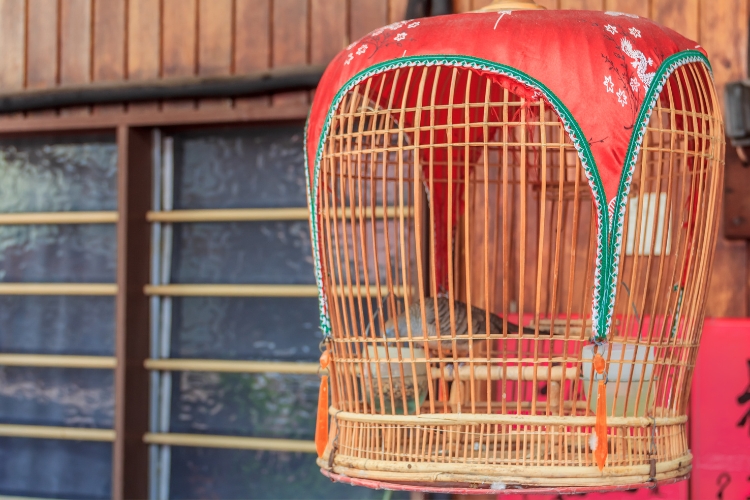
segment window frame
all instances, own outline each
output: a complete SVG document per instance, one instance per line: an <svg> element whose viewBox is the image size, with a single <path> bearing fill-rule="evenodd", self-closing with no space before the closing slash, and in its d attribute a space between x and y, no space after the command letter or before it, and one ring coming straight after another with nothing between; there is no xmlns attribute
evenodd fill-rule
<svg viewBox="0 0 750 500"><path fill-rule="evenodd" d="M158 160L155 145L159 134L182 129L275 124L304 121L309 113L308 99L272 106L267 101L247 106L175 108L72 115L33 115L0 119L0 137L9 138L41 134L115 132L117 149L117 210L108 212L72 212L0 214L0 224L115 223L117 236L116 283L98 284L0 283L0 294L47 294L110 295L115 297L115 356L80 356L1 353L0 366L114 369L115 416L113 429L85 429L49 426L0 424L0 436L112 442L112 499L149 497L149 450L157 446L190 446L315 453L313 441L178 434L153 432L151 386L154 375L178 370L247 373L269 372L317 374L317 363L171 359L151 356L151 310L153 298L181 295L260 296L318 296L315 285L264 286L260 285L200 285L187 288L183 285L153 286L151 241L155 225L188 222L192 216L202 221L285 220L307 220L307 209L255 209L183 211L188 213L168 213L152 210L155 182L153 172Z"/></svg>

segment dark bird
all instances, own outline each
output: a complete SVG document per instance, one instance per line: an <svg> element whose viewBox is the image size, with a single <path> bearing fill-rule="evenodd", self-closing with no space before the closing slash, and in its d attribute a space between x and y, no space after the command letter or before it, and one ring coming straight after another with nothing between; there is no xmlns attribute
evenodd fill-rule
<svg viewBox="0 0 750 500"><path fill-rule="evenodd" d="M450 300L445 297L437 297L437 314L435 308L435 301L432 297L425 299L424 304L426 320L426 336L428 340L428 348L433 351L438 351L437 330L438 325L440 330L441 345L443 352L452 352L453 348L450 308ZM410 325L412 337L424 338L421 307L419 303L410 305L407 311L394 318L388 319L385 323L385 337L396 338L396 325L400 339L408 337L407 321ZM453 301L453 316L456 336L465 336L469 334L468 313L468 304L458 301ZM471 306L471 331L473 335L479 336L487 334L487 312L479 307ZM503 319L495 314L489 313L489 334L503 334ZM462 357L469 355L469 340L465 338L456 339L456 355ZM509 334L519 334L519 328L515 323L507 322L507 330ZM523 335L535 335L535 328L522 327ZM548 331L540 330L540 333L547 335Z"/></svg>

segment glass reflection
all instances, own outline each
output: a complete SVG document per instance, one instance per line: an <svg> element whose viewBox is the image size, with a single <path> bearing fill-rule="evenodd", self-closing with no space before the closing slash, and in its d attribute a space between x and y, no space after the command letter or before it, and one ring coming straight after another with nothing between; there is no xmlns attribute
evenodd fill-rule
<svg viewBox="0 0 750 500"><path fill-rule="evenodd" d="M0 296L0 351L7 352L49 354L110 355L114 355L114 331L115 299L111 297L53 296Z"/></svg>
<svg viewBox="0 0 750 500"><path fill-rule="evenodd" d="M0 421L4 423L82 427L112 428L114 416L114 385L113 372L108 370L14 367L0 367Z"/></svg>
<svg viewBox="0 0 750 500"><path fill-rule="evenodd" d="M267 126L260 128L236 128L229 130L196 131L176 135L174 144L175 156L175 184L174 201L176 209L243 208L260 207L306 207L304 177L303 124L295 125Z"/></svg>
<svg viewBox="0 0 750 500"><path fill-rule="evenodd" d="M290 439L313 439L318 392L320 380L316 375L265 373L248 374L199 372L175 372L173 376L172 411L171 432L204 433Z"/></svg>
<svg viewBox="0 0 750 500"><path fill-rule="evenodd" d="M13 282L114 282L116 269L116 227L112 224L92 224L70 225L60 225L0 226L0 281Z"/></svg>
<svg viewBox="0 0 750 500"><path fill-rule="evenodd" d="M184 297L173 298L172 341L172 357L265 360L283 360L318 361L320 354L318 346L323 337L318 327L318 303L316 298L236 298L214 297Z"/></svg>
<svg viewBox="0 0 750 500"><path fill-rule="evenodd" d="M78 499L106 499L111 497L111 470L112 448L111 443L0 437L0 495L14 495L47 498Z"/></svg>
<svg viewBox="0 0 750 500"><path fill-rule="evenodd" d="M266 222L243 222L178 224L174 226L174 249L172 267L172 281L176 283L244 283L315 284L310 245L309 225L307 221L270 221Z"/></svg>
<svg viewBox="0 0 750 500"><path fill-rule="evenodd" d="M0 139L0 212L35 212L115 210L117 205L117 152L115 138L112 134L67 136L63 135Z"/></svg>
<svg viewBox="0 0 750 500"><path fill-rule="evenodd" d="M172 448L170 497L176 500L201 498L222 499L310 499L333 500L342 499L352 500L383 499L383 491L361 488L332 482L321 474L314 454L198 448ZM403 492L393 492L392 500L408 499L410 494Z"/></svg>

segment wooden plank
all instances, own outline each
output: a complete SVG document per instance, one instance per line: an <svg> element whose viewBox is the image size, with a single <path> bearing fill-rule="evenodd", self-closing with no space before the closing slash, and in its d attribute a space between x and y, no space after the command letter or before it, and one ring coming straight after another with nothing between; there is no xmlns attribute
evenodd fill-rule
<svg viewBox="0 0 750 500"><path fill-rule="evenodd" d="M26 15L24 2L16 0L0 0L0 55L0 88L5 91L24 88L25 43Z"/></svg>
<svg viewBox="0 0 750 500"><path fill-rule="evenodd" d="M94 22L92 74L94 81L118 81L126 78L125 53L126 36L125 31L125 0L94 0ZM124 105L99 105L94 107L93 112L100 113L123 112Z"/></svg>
<svg viewBox="0 0 750 500"><path fill-rule="evenodd" d="M747 45L745 24L748 16L747 3L743 0L723 0L722 2L702 1L700 11L700 21L697 15L695 24L699 26L701 38L699 42L707 52L712 63L716 84L721 96L724 84L729 80L742 78L745 74L745 50ZM708 293L706 315L711 316L746 316L750 310L748 304L748 286L750 282L747 262L748 258L747 243L743 241L728 241L721 235L718 239L711 280ZM727 161L725 186L735 188L737 179L733 174L742 171L737 155L733 148L728 147L726 157ZM685 33L688 37L695 34ZM692 21L687 24L692 26Z"/></svg>
<svg viewBox="0 0 750 500"><path fill-rule="evenodd" d="M472 0L472 10L476 10L484 7L492 3L493 0Z"/></svg>
<svg viewBox="0 0 750 500"><path fill-rule="evenodd" d="M128 0L128 10L127 35L128 39L127 58L128 78L132 80L149 80L159 78L161 70L160 63L160 22L161 24L160 0ZM158 103L133 103L128 106L129 112L144 112L157 109Z"/></svg>
<svg viewBox="0 0 750 500"><path fill-rule="evenodd" d="M272 4L273 8L272 17L273 21L272 38L272 67L281 67L308 64L307 52L308 38L308 2L304 0L274 0ZM299 104L308 102L308 92L289 92L277 94L272 97L273 107Z"/></svg>
<svg viewBox="0 0 750 500"><path fill-rule="evenodd" d="M203 75L231 75L233 58L232 47L233 4L232 0L199 0L198 25L198 74ZM228 99L204 99L198 102L198 107L229 107L232 101Z"/></svg>
<svg viewBox="0 0 750 500"><path fill-rule="evenodd" d="M453 0L453 9L454 13L463 13L472 10L471 0Z"/></svg>
<svg viewBox="0 0 750 500"><path fill-rule="evenodd" d="M270 0L236 0L235 13L234 68L235 74L249 73L270 68L271 60L271 21ZM255 98L241 98L235 100L235 106L239 108L266 107L270 106L270 97L257 97Z"/></svg>
<svg viewBox="0 0 750 500"><path fill-rule="evenodd" d="M408 0L389 0L388 11L388 23L398 22L406 19L406 12L407 8Z"/></svg>
<svg viewBox="0 0 750 500"><path fill-rule="evenodd" d="M352 41L358 40L368 33L378 28L388 24L388 4L383 1L361 0L350 0L350 37Z"/></svg>
<svg viewBox="0 0 750 500"><path fill-rule="evenodd" d="M605 6L607 11L614 11L632 14L648 18L649 16L649 5L648 1L642 0L605 0Z"/></svg>
<svg viewBox="0 0 750 500"><path fill-rule="evenodd" d="M723 0L719 2L702 0L699 22L700 43L706 51L712 64L714 79L717 89L720 102L724 105L723 95L724 87L728 82L745 78L747 74L746 63L748 39L747 21L748 17L748 2L744 0Z"/></svg>
<svg viewBox="0 0 750 500"><path fill-rule="evenodd" d="M314 2L311 6L311 64L328 64L336 54L349 44L346 10L346 0L329 0L325 2Z"/></svg>
<svg viewBox="0 0 750 500"><path fill-rule="evenodd" d="M678 32L683 35L694 40L698 40L699 26L698 18L699 16L699 0L683 0L678 2L673 0L652 0L651 15L651 19ZM711 9L721 2L712 1L711 4Z"/></svg>
<svg viewBox="0 0 750 500"><path fill-rule="evenodd" d="M90 0L68 0L60 4L60 84L65 85L86 83L91 81L91 60L92 4ZM61 115L87 115L91 112L89 106L61 109Z"/></svg>
<svg viewBox="0 0 750 500"><path fill-rule="evenodd" d="M0 54L4 54L0 59L0 88L5 91L23 89L25 81L25 55L26 15L25 2L17 0L0 0ZM16 120L23 117L23 112L0 116L0 121Z"/></svg>
<svg viewBox="0 0 750 500"><path fill-rule="evenodd" d="M535 0L536 3L540 5L545 7L550 10L555 10L560 8L560 1L558 0Z"/></svg>
<svg viewBox="0 0 750 500"><path fill-rule="evenodd" d="M305 120L309 112L309 107L306 103L274 109L270 107L263 108L199 110L194 108L165 110L157 112L92 115L85 120L75 117L42 116L20 120L0 121L0 135L5 135L30 132L112 130L121 125L144 127L156 127L200 125L220 125L241 124L266 121L291 120Z"/></svg>
<svg viewBox="0 0 750 500"><path fill-rule="evenodd" d="M143 363L149 356L149 300L141 291L149 281L150 253L150 229L145 217L151 203L151 132L147 129L136 129L122 126L117 129L118 156L118 202L119 220L117 228L117 282L115 339L117 366L115 370L115 428L116 436L113 448L112 499L146 498L148 494L148 449L142 437L148 431L149 377Z"/></svg>
<svg viewBox="0 0 750 500"><path fill-rule="evenodd" d="M162 61L163 77L196 75L197 35L197 0L162 0ZM195 102L191 99L181 101L174 101L162 104L164 109L182 109L195 107Z"/></svg>
<svg viewBox="0 0 750 500"><path fill-rule="evenodd" d="M561 0L560 8L563 9L588 10L604 10L604 0Z"/></svg>
<svg viewBox="0 0 750 500"><path fill-rule="evenodd" d="M26 88L46 88L56 86L59 78L58 51L58 3L45 0L28 0L27 4L26 69ZM37 117L42 116L53 116L58 113L54 110L27 112L27 116Z"/></svg>

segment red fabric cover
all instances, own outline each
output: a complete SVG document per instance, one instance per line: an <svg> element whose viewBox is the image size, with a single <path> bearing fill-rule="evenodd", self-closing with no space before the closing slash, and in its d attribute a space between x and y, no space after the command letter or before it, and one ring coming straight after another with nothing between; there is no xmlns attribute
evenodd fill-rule
<svg viewBox="0 0 750 500"><path fill-rule="evenodd" d="M673 31L640 17L611 12L583 11L535 11L468 13L400 22L374 31L341 52L329 65L318 88L309 119L307 150L311 184L317 149L326 117L337 93L353 76L379 63L407 56L428 56L451 55L471 56L510 66L523 72L547 86L566 106L580 126L589 144L609 203L614 197L618 188L628 146L649 79L667 57L685 50L703 50L695 43ZM523 98L540 98L533 91L510 79L493 75L493 79ZM404 76L398 85L404 87Z"/></svg>

